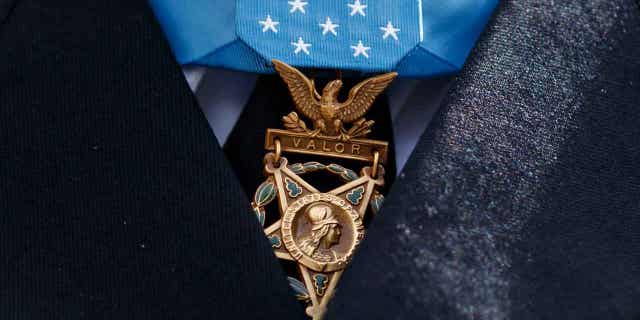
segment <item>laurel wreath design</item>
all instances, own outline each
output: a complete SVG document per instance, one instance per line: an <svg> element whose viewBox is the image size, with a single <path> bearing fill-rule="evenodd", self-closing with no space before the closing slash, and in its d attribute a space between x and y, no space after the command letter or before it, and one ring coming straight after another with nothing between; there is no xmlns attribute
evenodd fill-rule
<svg viewBox="0 0 640 320"><path fill-rule="evenodd" d="M328 171L339 176L343 182L350 182L359 178L356 172L334 163L326 165L318 162L308 162L304 163L289 164L288 169L296 174L301 175L322 170ZM255 215L256 215L261 226L264 228L266 212L265 207L275 200L277 193L276 184L272 177L268 177L257 189L254 195L254 198L251 204ZM295 293L297 299L303 301L310 301L309 293L303 283L292 277L288 277L290 287ZM374 214L378 214L385 197L375 190L370 201L370 206Z"/></svg>
<svg viewBox="0 0 640 320"><path fill-rule="evenodd" d="M319 162L307 162L305 163L299 163L288 165L288 169L296 174L301 175L322 170L325 170L339 176L343 182L350 182L359 178L358 174L354 171L334 163L326 165ZM276 198L277 191L275 181L270 177L260 185L255 192L253 202L251 203L254 214L256 214L261 226L264 227L266 213L264 208ZM370 199L370 205L373 213L377 214L381 207L385 197L376 190Z"/></svg>
<svg viewBox="0 0 640 320"><path fill-rule="evenodd" d="M283 116L282 119L284 127L289 130L295 132L308 132L308 129L304 121L300 119L297 113L296 112L292 112L287 115L288 116Z"/></svg>

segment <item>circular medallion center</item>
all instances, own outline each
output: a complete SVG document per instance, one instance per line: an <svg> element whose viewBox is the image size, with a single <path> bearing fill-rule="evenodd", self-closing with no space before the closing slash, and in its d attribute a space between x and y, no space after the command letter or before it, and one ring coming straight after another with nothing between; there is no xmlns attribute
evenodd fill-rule
<svg viewBox="0 0 640 320"><path fill-rule="evenodd" d="M329 272L343 269L349 262L356 247L364 235L364 229L360 218L356 210L343 199L330 194L319 193L304 196L291 204L287 209L282 219L282 233L285 246L292 256L298 261L310 269L320 272Z"/></svg>

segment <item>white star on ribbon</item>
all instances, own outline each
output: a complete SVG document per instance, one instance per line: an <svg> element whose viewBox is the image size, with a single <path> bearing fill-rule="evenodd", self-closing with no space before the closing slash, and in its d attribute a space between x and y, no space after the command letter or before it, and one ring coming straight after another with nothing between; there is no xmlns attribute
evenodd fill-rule
<svg viewBox="0 0 640 320"><path fill-rule="evenodd" d="M401 31L399 30L401 29L396 28L395 29L390 20L388 23L386 26L387 27L380 27L380 30L384 31L383 39L385 39L390 36L394 38L396 40L398 40L397 32Z"/></svg>
<svg viewBox="0 0 640 320"><path fill-rule="evenodd" d="M323 28L322 34L325 35L329 32L330 32L334 35L337 36L337 32L335 29L340 26L338 24L334 24L331 20L329 16L328 18L327 16L326 21L323 25L323 23L318 24Z"/></svg>
<svg viewBox="0 0 640 320"><path fill-rule="evenodd" d="M276 28L276 26L280 23L276 21L273 21L270 15L267 15L267 18L264 20L259 22L263 27L262 32L264 33L270 30L275 33L279 32L278 31Z"/></svg>
<svg viewBox="0 0 640 320"><path fill-rule="evenodd" d="M363 45L362 41L359 41L357 45L358 46L351 46L351 49L355 50L355 52L353 54L354 57L357 57L361 55L366 56L364 57L369 58L368 52L366 51L372 49Z"/></svg>
<svg viewBox="0 0 640 320"><path fill-rule="evenodd" d="M299 11L304 14L306 13L304 6L305 6L309 3L308 2L304 2L301 0L296 0L292 1L288 1L288 4L292 6L290 13L295 13L293 12Z"/></svg>
<svg viewBox="0 0 640 320"><path fill-rule="evenodd" d="M356 1L352 4L347 4L351 9L350 16L354 16L356 13L361 15L362 16L366 16L364 9L367 8L367 5L365 5L361 4L360 0L354 0Z"/></svg>
<svg viewBox="0 0 640 320"><path fill-rule="evenodd" d="M295 48L294 53L297 54L301 52L301 51L308 55L310 54L309 50L308 50L311 45L312 44L305 43L302 38L303 37L299 37L297 42L291 42L291 43Z"/></svg>

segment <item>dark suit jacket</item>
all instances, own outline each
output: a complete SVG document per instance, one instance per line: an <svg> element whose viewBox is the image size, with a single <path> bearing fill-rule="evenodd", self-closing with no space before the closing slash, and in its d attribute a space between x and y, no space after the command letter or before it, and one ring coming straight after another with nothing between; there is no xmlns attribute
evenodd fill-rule
<svg viewBox="0 0 640 320"><path fill-rule="evenodd" d="M504 1L399 179L394 183L382 212L376 217L360 250L342 280L330 312L333 319L639 319L640 304L640 11L633 0ZM276 319L303 318L303 312L290 293L284 275L254 217L249 213L248 201L224 157L145 1L139 0L82 1L2 0L0 7L0 319Z"/></svg>

